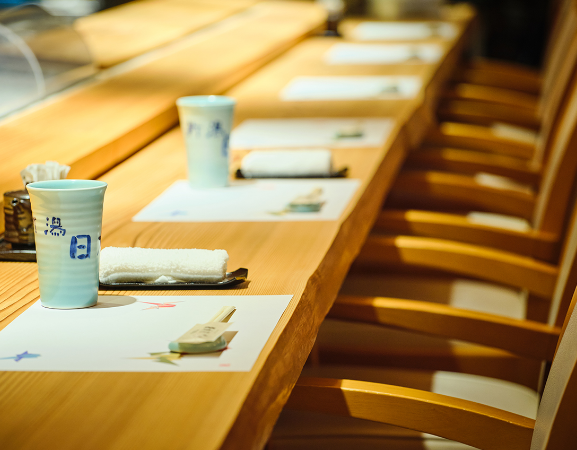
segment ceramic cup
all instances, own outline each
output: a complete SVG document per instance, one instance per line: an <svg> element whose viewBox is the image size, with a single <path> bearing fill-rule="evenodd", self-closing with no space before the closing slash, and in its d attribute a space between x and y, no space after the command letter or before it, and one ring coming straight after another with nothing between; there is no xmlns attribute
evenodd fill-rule
<svg viewBox="0 0 577 450"><path fill-rule="evenodd" d="M26 186L30 195L34 225L41 304L46 307L60 309L68 309L90 307L97 303L98 293L100 245L104 194L107 186L104 182L88 180L63 180L33 182Z"/></svg>
<svg viewBox="0 0 577 450"><path fill-rule="evenodd" d="M224 187L228 185L229 175L229 138L232 126L234 108L236 101L228 96L194 96L178 98L177 103L181 127L184 136L187 154L188 176L189 184L194 188Z"/></svg>

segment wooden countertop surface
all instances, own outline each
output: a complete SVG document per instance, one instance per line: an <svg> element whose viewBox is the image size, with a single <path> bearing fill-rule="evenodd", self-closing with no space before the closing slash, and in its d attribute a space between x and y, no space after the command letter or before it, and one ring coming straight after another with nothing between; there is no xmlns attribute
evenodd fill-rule
<svg viewBox="0 0 577 450"><path fill-rule="evenodd" d="M100 67L109 67L125 61L162 46L176 39L205 27L254 5L258 0L142 0L128 3L77 19L73 27L80 33L88 47L96 65Z"/></svg>
<svg viewBox="0 0 577 450"><path fill-rule="evenodd" d="M108 74L99 80L68 91L0 122L0 158L3 162L0 166L0 192L23 189L19 172L30 164L52 160L72 167L69 178L94 178L104 173L167 131L178 123L175 101L180 96L222 93L295 44L324 25L325 13L317 5L297 2L264 2L249 9L242 15L213 26L209 30L193 35L152 59L125 72ZM0 233L3 229L4 216L0 214Z"/></svg>

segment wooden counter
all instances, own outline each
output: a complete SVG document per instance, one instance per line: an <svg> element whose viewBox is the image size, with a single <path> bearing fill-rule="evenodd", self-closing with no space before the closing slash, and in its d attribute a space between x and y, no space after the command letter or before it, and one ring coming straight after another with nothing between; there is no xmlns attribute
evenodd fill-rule
<svg viewBox="0 0 577 450"><path fill-rule="evenodd" d="M235 373L49 373L3 372L0 376L0 422L0 443L3 449L185 449L260 449L264 445L312 347L319 326L333 302L350 265L359 251L376 217L383 199L409 147L409 137L422 127L421 122L436 95L433 90L441 81L453 56L431 67L413 67L402 70L420 71L432 88L415 99L399 101L302 102L282 103L277 100L279 90L296 75L337 73L318 59L332 40L313 39L300 45L231 91L238 100L238 117L365 116L389 116L398 122L382 148L334 149L336 163L349 165L351 177L361 180L361 186L338 221L312 222L196 223L131 223L131 217L177 179L185 178L185 155L179 129L174 129L101 177L109 186L106 194L103 227L103 245L136 246L164 248L193 247L227 249L230 255L229 267L249 267L250 282L240 288L226 291L225 295L292 294L293 298L251 371ZM1 264L0 275L9 274L10 289L0 285L0 326L4 327L37 297L36 281L29 265ZM152 295L219 295L214 291L154 291ZM355 74L360 68L350 67L338 73ZM402 69L382 66L379 74Z"/></svg>
<svg viewBox="0 0 577 450"><path fill-rule="evenodd" d="M128 3L84 17L77 19L73 27L80 33L88 47L96 65L103 68L112 66L167 44L175 40L241 11L255 4L258 0L142 0Z"/></svg>
<svg viewBox="0 0 577 450"><path fill-rule="evenodd" d="M249 9L243 15L214 26L210 30L192 35L150 61L123 73L106 76L101 80L78 87L0 122L0 158L4 162L0 166L0 193L23 188L19 172L28 165L52 160L72 167L69 178L95 178L134 153L178 123L175 101L179 96L222 93L289 48L324 25L326 17L324 11L314 4L282 2L264 2ZM3 229L4 216L0 214L0 233Z"/></svg>

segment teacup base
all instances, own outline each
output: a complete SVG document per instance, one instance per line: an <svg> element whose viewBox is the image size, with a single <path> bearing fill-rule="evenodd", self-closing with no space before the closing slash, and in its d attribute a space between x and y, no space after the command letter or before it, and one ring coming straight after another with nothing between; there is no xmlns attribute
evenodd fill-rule
<svg viewBox="0 0 577 450"><path fill-rule="evenodd" d="M82 306L59 306L49 305L45 303L42 302L42 299L41 302L41 306L46 308L49 309L68 310L73 309L80 309L89 308L97 305L97 301L94 301L94 303L89 304Z"/></svg>

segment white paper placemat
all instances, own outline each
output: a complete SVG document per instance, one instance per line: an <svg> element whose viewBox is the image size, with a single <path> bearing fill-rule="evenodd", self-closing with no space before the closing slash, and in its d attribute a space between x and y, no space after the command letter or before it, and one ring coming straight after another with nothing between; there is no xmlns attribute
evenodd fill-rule
<svg viewBox="0 0 577 450"><path fill-rule="evenodd" d="M419 40L437 37L448 39L453 39L457 34L458 30L455 24L447 22L369 22L361 22L353 31L353 37L358 40L363 41L370 41L389 40L393 41L410 40Z"/></svg>
<svg viewBox="0 0 577 450"><path fill-rule="evenodd" d="M390 99L388 100L411 98L417 95L422 85L421 77L413 76L301 76L293 79L280 93L280 98L284 101L311 101L334 100L371 100Z"/></svg>
<svg viewBox="0 0 577 450"><path fill-rule="evenodd" d="M435 63L439 61L444 52L443 48L436 44L367 44L345 43L338 43L329 48L323 57L326 63L332 65L373 65L415 63Z"/></svg>
<svg viewBox="0 0 577 450"><path fill-rule="evenodd" d="M0 333L0 370L5 371L165 372L181 372L214 371L233 372L250 370L291 299L291 295L252 296L100 296L96 307L71 310L55 310L42 307L39 300ZM224 305L236 306L237 310L230 319L231 325L224 334L228 344L227 349L213 353L181 356L168 350L168 344L198 323L205 323Z"/></svg>
<svg viewBox="0 0 577 450"><path fill-rule="evenodd" d="M246 120L232 131L230 143L232 149L279 148L300 148L323 147L341 148L354 147L382 147L388 137L394 125L394 119L378 118L294 118L289 119L254 119ZM358 136L347 136L347 131L356 130L360 132Z"/></svg>
<svg viewBox="0 0 577 450"><path fill-rule="evenodd" d="M149 222L252 222L275 221L325 221L338 219L360 185L360 181L355 179L302 179L287 180L271 179L269 180L253 180L235 181L231 187L193 190L185 180L177 181L135 216L132 221ZM319 212L290 212L279 214L297 196L310 194L315 188L321 188L324 204Z"/></svg>

